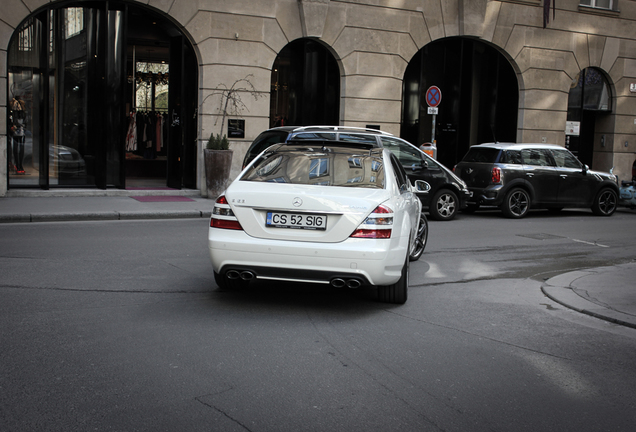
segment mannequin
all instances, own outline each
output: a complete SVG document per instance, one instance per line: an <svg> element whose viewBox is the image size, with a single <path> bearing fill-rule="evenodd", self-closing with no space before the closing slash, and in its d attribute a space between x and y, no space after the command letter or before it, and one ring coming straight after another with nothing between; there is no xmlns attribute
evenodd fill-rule
<svg viewBox="0 0 636 432"><path fill-rule="evenodd" d="M12 144L14 168L15 168L17 174L26 174L22 164L24 157L25 136L26 128L26 114L24 101L19 96L15 96L11 102L10 107L11 111L10 118L13 146Z"/></svg>

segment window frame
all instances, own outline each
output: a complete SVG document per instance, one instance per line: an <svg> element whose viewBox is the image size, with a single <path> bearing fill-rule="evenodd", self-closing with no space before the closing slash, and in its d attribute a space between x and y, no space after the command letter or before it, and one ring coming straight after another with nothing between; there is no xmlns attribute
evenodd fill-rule
<svg viewBox="0 0 636 432"><path fill-rule="evenodd" d="M579 0L579 7L590 10L599 11L607 11L618 12L618 0L609 0L609 7L601 6L597 5L600 0ZM584 3L585 1L589 1L589 4Z"/></svg>

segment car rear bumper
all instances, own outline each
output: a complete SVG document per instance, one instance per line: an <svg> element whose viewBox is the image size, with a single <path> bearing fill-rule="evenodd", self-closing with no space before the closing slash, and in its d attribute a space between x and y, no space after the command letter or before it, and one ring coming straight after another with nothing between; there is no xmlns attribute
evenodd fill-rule
<svg viewBox="0 0 636 432"><path fill-rule="evenodd" d="M361 239L351 238L339 243L316 243L259 239L248 236L245 232L210 228L208 238L210 257L214 271L222 275L231 270L251 272L257 279L267 279L322 283L328 284L335 278L356 278L364 284L375 285L390 285L400 279L408 248L408 239Z"/></svg>
<svg viewBox="0 0 636 432"><path fill-rule="evenodd" d="M472 205L494 206L498 206L502 203L504 194L502 192L502 185L496 185L483 188L468 188L473 195L468 199L468 203Z"/></svg>
<svg viewBox="0 0 636 432"><path fill-rule="evenodd" d="M467 190L460 190L459 195L459 209L462 210L466 208L472 198L472 194L470 190L466 189Z"/></svg>

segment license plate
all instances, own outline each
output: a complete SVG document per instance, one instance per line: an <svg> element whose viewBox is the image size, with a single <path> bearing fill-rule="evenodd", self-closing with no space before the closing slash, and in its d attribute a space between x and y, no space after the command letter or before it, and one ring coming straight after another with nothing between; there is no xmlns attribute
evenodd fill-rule
<svg viewBox="0 0 636 432"><path fill-rule="evenodd" d="M291 213L271 212L267 212L266 226L273 228L303 229L316 230L325 230L326 228L327 217L325 215L307 214Z"/></svg>

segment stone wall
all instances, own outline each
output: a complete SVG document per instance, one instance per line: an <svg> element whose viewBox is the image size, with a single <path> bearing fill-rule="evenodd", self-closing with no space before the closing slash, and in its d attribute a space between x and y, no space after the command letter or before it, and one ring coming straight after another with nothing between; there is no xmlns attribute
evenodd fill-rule
<svg viewBox="0 0 636 432"><path fill-rule="evenodd" d="M231 142L235 150L233 175L237 174L247 144L269 125L269 98L271 71L276 56L287 43L302 37L316 38L329 48L339 64L341 75L341 124L356 126L377 124L396 135L400 131L403 74L411 58L429 42L455 36L476 38L499 49L518 74L520 93L517 138L519 142L549 142L564 145L568 94L572 81L582 69L591 66L601 68L611 80L613 113L597 125L597 135L606 135L606 146L595 148L602 169L612 165L622 179L630 172L636 146L636 93L630 93L629 84L636 81L636 1L619 1L620 11L601 11L579 6L579 0L558 0L556 14L544 30L542 0L493 1L489 0L227 0L145 0L137 2L170 16L191 40L199 59L200 136L199 155L210 133L220 131L217 92L222 85L229 86L236 80L248 76L262 97L255 99L245 92L243 100L248 109L242 114L247 127L245 140ZM6 142L6 120L7 48L14 29L35 10L50 3L45 0L4 0L0 28L0 142ZM0 196L6 192L7 183L5 174L0 180ZM0 154L0 163L6 167L6 151ZM198 172L204 174L201 160Z"/></svg>

